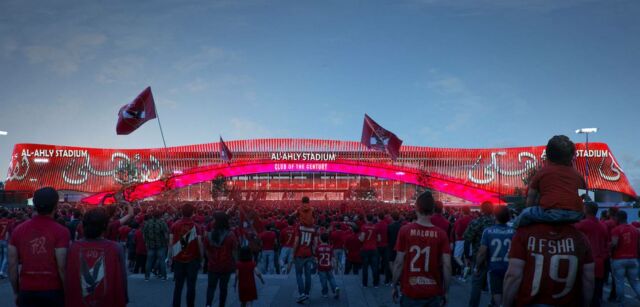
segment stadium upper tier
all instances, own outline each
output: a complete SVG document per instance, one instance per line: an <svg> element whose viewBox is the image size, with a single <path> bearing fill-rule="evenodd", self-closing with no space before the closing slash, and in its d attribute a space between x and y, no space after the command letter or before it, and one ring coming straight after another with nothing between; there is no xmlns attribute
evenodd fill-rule
<svg viewBox="0 0 640 307"><path fill-rule="evenodd" d="M346 173L391 179L427 187L474 202L480 202L485 200L496 201L499 193L503 195L516 194L526 189L526 182L545 159L545 146L475 149L402 146L399 158L393 162L385 153L369 150L358 142L330 140L302 139L257 139L225 142L234 155L230 164L221 160L219 143L214 143L151 149L104 149L34 144L15 144L5 189L31 192L42 186L52 186L57 189L92 193L96 193L94 200L125 186L129 187L129 198L140 199L157 194L164 190L177 188L214 179L219 176L229 177L263 173L304 172ZM588 156L589 170L588 182L591 189L619 192L633 197L637 195L606 143L589 143L589 151L585 150L585 144L579 143L577 147L576 169L586 175L586 162Z"/></svg>

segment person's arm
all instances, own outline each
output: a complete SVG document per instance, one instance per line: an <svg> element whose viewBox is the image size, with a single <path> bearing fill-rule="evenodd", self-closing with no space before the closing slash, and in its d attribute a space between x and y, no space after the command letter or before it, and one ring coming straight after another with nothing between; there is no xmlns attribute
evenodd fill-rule
<svg viewBox="0 0 640 307"><path fill-rule="evenodd" d="M488 249L487 246L483 245L481 245L477 253L476 260L476 268L478 268L478 269L483 267L486 265L485 260L486 262L486 257Z"/></svg>
<svg viewBox="0 0 640 307"><path fill-rule="evenodd" d="M525 264L523 260L514 258L510 258L508 268L504 278L503 287L503 296L502 307L508 307L513 306L515 299L519 289L522 282L522 277Z"/></svg>
<svg viewBox="0 0 640 307"><path fill-rule="evenodd" d="M173 250L172 246L173 238L173 234L170 233L169 236L169 240L167 249L167 253L168 265L171 266L171 264L173 256Z"/></svg>
<svg viewBox="0 0 640 307"><path fill-rule="evenodd" d="M261 273L258 269L259 268L255 268L254 271L254 272L264 286L265 283L263 277Z"/></svg>
<svg viewBox="0 0 640 307"><path fill-rule="evenodd" d="M226 210L225 213L228 215L230 215L233 211L235 209L236 205L234 202L233 205Z"/></svg>
<svg viewBox="0 0 640 307"><path fill-rule="evenodd" d="M401 275L404 262L404 258L405 254L404 252L397 251L395 260L392 266L392 286L393 284L392 297L393 301L396 302L399 295L398 283L399 283Z"/></svg>
<svg viewBox="0 0 640 307"><path fill-rule="evenodd" d="M18 267L19 261L18 256L18 252L16 247L12 245L8 245L8 272L11 285L14 294L16 298L19 290L18 273Z"/></svg>
<svg viewBox="0 0 640 307"><path fill-rule="evenodd" d="M61 280L63 285L65 282L66 258L67 258L67 248L56 248L55 250L55 254L57 266L57 269Z"/></svg>
<svg viewBox="0 0 640 307"><path fill-rule="evenodd" d="M444 293L445 301L446 303L447 299L451 278L452 273L451 260L451 255L447 253L448 254L442 254L441 260L443 265L443 273Z"/></svg>
<svg viewBox="0 0 640 307"><path fill-rule="evenodd" d="M236 276L234 284L234 288L236 289L237 292L238 285L239 271L240 270L236 270L236 274L235 274Z"/></svg>
<svg viewBox="0 0 640 307"><path fill-rule="evenodd" d="M127 214L119 220L120 224L123 225L132 218L134 214L133 207L131 204L132 203L127 202Z"/></svg>
<svg viewBox="0 0 640 307"><path fill-rule="evenodd" d="M398 251L397 253L396 251L396 258L393 264L392 269L392 282L393 284L397 284L399 282L401 273L402 273L402 268L404 263L404 259L405 253L403 252Z"/></svg>
<svg viewBox="0 0 640 307"><path fill-rule="evenodd" d="M613 253L615 251L619 242L619 237L616 235L611 238L611 247L610 245L611 253Z"/></svg>
<svg viewBox="0 0 640 307"><path fill-rule="evenodd" d="M538 203L538 198L539 194L537 190L533 188L529 187L529 189L526 201L526 206L529 207L534 205Z"/></svg>
<svg viewBox="0 0 640 307"><path fill-rule="evenodd" d="M591 302L594 291L595 285L595 263L590 263L583 266L582 283L582 288L583 302Z"/></svg>
<svg viewBox="0 0 640 307"><path fill-rule="evenodd" d="M364 242L365 238L365 233L362 231L361 231L358 237L359 241Z"/></svg>

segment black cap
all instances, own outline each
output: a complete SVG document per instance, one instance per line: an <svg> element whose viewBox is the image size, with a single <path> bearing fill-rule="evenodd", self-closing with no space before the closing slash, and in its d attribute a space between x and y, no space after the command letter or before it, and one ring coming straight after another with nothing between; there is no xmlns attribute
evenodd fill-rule
<svg viewBox="0 0 640 307"><path fill-rule="evenodd" d="M33 202L36 209L40 214L48 214L52 212L57 204L59 200L59 194L54 188L50 187L45 187L40 189L39 189L34 193Z"/></svg>

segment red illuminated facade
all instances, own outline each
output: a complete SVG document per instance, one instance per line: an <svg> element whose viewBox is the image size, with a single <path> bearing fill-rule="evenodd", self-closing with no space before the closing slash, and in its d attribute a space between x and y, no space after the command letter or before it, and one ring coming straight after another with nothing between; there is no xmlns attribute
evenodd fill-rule
<svg viewBox="0 0 640 307"><path fill-rule="evenodd" d="M58 189L95 194L86 201L94 202L105 194L118 190L124 185L131 186L129 198L140 199L155 195L165 190L179 188L211 180L219 176L229 177L273 173L336 173L376 177L423 186L476 203L486 200L498 202L498 195L516 194L525 189L526 178L545 161L544 146L509 148L467 149L402 146L398 160L392 161L383 153L368 150L358 142L308 139L258 139L225 142L235 157L231 163L222 162L218 143L213 143L156 149L103 149L31 144L19 144L15 146L6 182L6 190L32 192L41 186L52 186ZM577 144L576 169L585 174L587 155L589 166L589 185L591 189L611 191L635 197L636 193L607 145L603 143L590 143L588 153L583 144Z"/></svg>

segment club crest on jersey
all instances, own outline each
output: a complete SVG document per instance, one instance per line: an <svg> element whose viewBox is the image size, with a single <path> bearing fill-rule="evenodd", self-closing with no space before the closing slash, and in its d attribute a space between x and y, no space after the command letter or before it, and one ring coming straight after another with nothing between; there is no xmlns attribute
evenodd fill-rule
<svg viewBox="0 0 640 307"><path fill-rule="evenodd" d="M80 275L82 290L82 296L85 297L92 295L103 280L105 275L105 266L104 255L100 255L100 256L90 268L85 258L86 257L81 257L81 262Z"/></svg>

